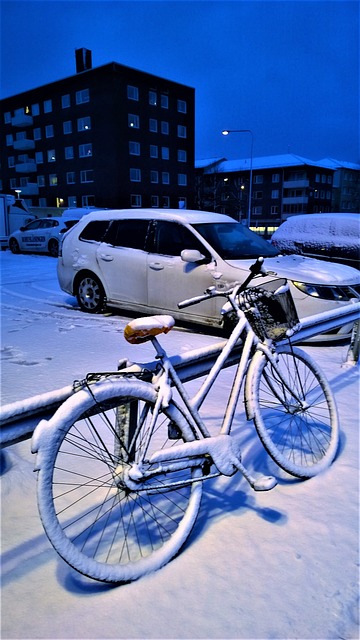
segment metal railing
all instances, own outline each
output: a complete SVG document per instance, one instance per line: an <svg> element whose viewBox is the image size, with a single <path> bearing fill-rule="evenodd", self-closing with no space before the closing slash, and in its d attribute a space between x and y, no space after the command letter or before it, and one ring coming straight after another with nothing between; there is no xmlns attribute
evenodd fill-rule
<svg viewBox="0 0 360 640"><path fill-rule="evenodd" d="M49 418L62 403L76 391L74 385L69 385L65 387L3 406L0 411L0 447L7 447L20 441L31 438L33 432L40 419ZM347 363L351 364L357 362L359 355L359 338L360 302L355 302L340 308L302 319L300 323L300 329L290 339L292 343L298 343L325 332L331 331L349 323L355 323L354 329L347 356ZM211 346L189 351L180 356L174 355L171 360L180 378L184 383L207 374L223 346L224 340ZM241 349L241 343L230 355L224 366L228 367L234 365L238 360ZM150 371L154 371L157 365L157 360L139 365ZM124 360L122 367L132 364Z"/></svg>

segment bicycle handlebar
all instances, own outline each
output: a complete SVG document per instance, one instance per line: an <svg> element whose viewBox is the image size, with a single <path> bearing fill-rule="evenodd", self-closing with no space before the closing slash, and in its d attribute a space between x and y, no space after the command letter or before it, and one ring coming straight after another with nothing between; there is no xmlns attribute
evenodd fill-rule
<svg viewBox="0 0 360 640"><path fill-rule="evenodd" d="M203 295L198 296L188 299L182 301L177 304L178 308L181 309L194 305L195 305L212 297L220 296L224 297L228 297L233 290L235 286L238 286L238 292L244 291L250 282L255 276L261 274L266 275L266 272L263 268L264 257L259 257L254 264L250 266L250 273L249 275L242 284L238 283L234 283L230 289L226 290L218 291L215 287L211 287L205 291Z"/></svg>

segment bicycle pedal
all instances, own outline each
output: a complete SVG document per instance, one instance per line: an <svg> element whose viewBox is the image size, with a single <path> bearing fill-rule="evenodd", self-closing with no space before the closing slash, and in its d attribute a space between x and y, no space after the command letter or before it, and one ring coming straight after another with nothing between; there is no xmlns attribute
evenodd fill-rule
<svg viewBox="0 0 360 640"><path fill-rule="evenodd" d="M277 484L277 483L276 479L272 476L262 476L255 480L253 484L253 489L256 491L267 491L273 489Z"/></svg>

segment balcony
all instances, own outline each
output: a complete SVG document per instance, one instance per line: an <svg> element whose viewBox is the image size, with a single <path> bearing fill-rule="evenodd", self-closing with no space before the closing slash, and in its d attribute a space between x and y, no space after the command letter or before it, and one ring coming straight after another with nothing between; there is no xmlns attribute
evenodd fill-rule
<svg viewBox="0 0 360 640"><path fill-rule="evenodd" d="M284 205L287 204L307 204L308 202L308 196L301 196L297 197L283 197L282 201Z"/></svg>
<svg viewBox="0 0 360 640"><path fill-rule="evenodd" d="M284 189L289 188L294 189L305 188L309 187L309 180L307 179L301 179L299 180L288 180L283 182L283 187Z"/></svg>
<svg viewBox="0 0 360 640"><path fill-rule="evenodd" d="M37 166L34 160L28 160L28 161L16 164L15 167L15 171L18 173L33 173L37 171Z"/></svg>
<svg viewBox="0 0 360 640"><path fill-rule="evenodd" d="M13 142L13 146L14 150L21 151L31 150L35 148L35 144L34 140L23 138L25 139L16 140Z"/></svg>
<svg viewBox="0 0 360 640"><path fill-rule="evenodd" d="M12 126L17 127L25 127L32 126L33 124L33 120L32 116L24 113L23 114L19 113L17 113L11 120L11 122Z"/></svg>
<svg viewBox="0 0 360 640"><path fill-rule="evenodd" d="M39 195L39 188L37 184L38 183L29 183L25 186L21 186L21 196L30 196Z"/></svg>

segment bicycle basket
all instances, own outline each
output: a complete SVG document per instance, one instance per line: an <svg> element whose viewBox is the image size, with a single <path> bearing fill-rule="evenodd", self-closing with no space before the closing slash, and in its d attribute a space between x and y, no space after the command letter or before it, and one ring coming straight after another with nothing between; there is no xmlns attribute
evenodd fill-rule
<svg viewBox="0 0 360 640"><path fill-rule="evenodd" d="M281 340L287 337L287 331L295 328L299 321L297 313L289 287L286 280L277 279L266 283L259 287L252 287L245 290L242 294L244 301L242 308L252 328L258 337L262 340L269 338L275 341Z"/></svg>

